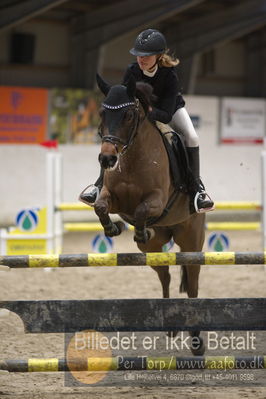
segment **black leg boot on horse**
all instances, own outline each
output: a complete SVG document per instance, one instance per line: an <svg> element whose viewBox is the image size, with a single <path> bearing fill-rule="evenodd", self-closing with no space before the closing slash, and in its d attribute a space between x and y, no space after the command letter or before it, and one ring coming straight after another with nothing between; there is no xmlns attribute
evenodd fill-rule
<svg viewBox="0 0 266 399"><path fill-rule="evenodd" d="M82 192L79 197L79 200L86 204L86 205L93 206L99 197L99 195L103 186L104 173L104 169L102 168L101 167L100 175L96 181L95 184L92 184L86 187Z"/></svg>
<svg viewBox="0 0 266 399"><path fill-rule="evenodd" d="M198 213L206 212L214 210L214 203L206 192L203 184L200 177L199 147L186 147L189 163L190 170L192 174L192 181L189 187L190 203L191 213L197 212Z"/></svg>

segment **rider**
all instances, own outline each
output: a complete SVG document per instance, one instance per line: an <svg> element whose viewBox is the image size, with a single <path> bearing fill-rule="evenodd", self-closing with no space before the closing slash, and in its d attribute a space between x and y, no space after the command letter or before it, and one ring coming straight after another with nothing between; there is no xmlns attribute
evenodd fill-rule
<svg viewBox="0 0 266 399"><path fill-rule="evenodd" d="M200 179L199 166L199 139L188 114L185 108L185 103L179 89L178 79L175 68L179 61L171 57L168 53L165 37L162 33L154 29L148 29L141 32L136 38L135 45L130 51L131 54L137 57L137 62L130 64L127 68L123 81L126 82L130 75L134 76L136 81L143 81L150 84L153 88L153 92L156 97L155 101L150 109L150 113L149 117L164 124L169 124L173 130L183 134L188 156L189 164L193 177L193 183L189 191L190 198L197 212L205 212L214 209L214 203L206 193L203 185ZM89 186L89 190L80 195L80 199L85 202L91 204L95 202L102 187L103 181L103 170L100 176L94 185Z"/></svg>

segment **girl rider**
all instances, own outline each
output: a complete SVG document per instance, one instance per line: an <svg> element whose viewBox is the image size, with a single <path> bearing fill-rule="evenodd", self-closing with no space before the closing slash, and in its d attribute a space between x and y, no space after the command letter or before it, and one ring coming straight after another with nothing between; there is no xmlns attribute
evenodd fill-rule
<svg viewBox="0 0 266 399"><path fill-rule="evenodd" d="M167 54L167 47L165 38L163 34L157 30L153 29L148 29L141 32L136 38L135 45L129 52L136 57L138 61L129 65L125 73L124 82L128 80L129 75L133 75L136 81L143 81L151 85L156 99L150 110L150 117L155 121L170 125L173 130L182 134L185 142L190 166L194 181L189 193L191 201L194 206L196 212L206 212L214 209L214 203L205 191L205 189L200 179L199 154L199 139L191 120L185 108L185 102L180 92L178 79L175 68L179 61ZM103 184L103 171L94 185L89 186L89 190L81 194L80 199L85 202L91 205L96 201Z"/></svg>

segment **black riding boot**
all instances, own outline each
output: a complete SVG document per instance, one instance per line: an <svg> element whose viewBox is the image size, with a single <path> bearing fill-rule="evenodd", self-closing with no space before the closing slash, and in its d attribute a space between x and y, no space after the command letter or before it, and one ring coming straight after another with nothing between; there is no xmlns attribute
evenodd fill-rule
<svg viewBox="0 0 266 399"><path fill-rule="evenodd" d="M94 204L98 198L101 190L103 186L104 170L105 169L101 168L100 173L100 175L96 181L95 184L92 184L86 187L82 192L79 197L79 200L90 206Z"/></svg>
<svg viewBox="0 0 266 399"><path fill-rule="evenodd" d="M191 212L198 212L196 213L206 212L214 209L214 203L208 195L205 190L205 188L200 178L199 167L200 162L199 161L199 147L186 147L187 151L190 169L192 174L192 183L189 189L190 200L191 206Z"/></svg>

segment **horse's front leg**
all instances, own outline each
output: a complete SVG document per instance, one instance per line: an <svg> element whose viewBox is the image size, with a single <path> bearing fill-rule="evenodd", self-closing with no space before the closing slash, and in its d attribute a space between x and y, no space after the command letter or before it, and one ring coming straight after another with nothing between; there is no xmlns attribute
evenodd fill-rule
<svg viewBox="0 0 266 399"><path fill-rule="evenodd" d="M125 229L125 225L124 223L119 221L114 223L111 219L109 215L110 210L112 205L111 195L107 188L104 186L99 197L94 206L95 213L96 213L104 229L104 234L107 236L111 237L115 236L120 235L123 230Z"/></svg>
<svg viewBox="0 0 266 399"><path fill-rule="evenodd" d="M162 194L160 190L156 190L151 194L142 202L137 206L134 216L135 222L135 228L134 241L140 243L144 243L144 244L154 236L154 229L146 229L146 222L149 217L159 217L163 211L163 207Z"/></svg>

